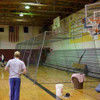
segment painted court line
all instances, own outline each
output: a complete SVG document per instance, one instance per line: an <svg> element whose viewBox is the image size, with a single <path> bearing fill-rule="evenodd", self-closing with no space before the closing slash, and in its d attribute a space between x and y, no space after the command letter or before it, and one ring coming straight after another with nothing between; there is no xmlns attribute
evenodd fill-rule
<svg viewBox="0 0 100 100"><path fill-rule="evenodd" d="M58 97L53 93L49 90L37 82L35 84L41 88L53 97L57 100L62 100L62 99ZM34 83L34 80L29 77L25 75L24 76Z"/></svg>

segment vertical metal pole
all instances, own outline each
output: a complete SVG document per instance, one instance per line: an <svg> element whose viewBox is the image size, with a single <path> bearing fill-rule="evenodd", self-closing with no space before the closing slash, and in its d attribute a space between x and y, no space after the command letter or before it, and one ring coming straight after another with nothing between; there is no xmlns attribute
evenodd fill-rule
<svg viewBox="0 0 100 100"><path fill-rule="evenodd" d="M39 57L36 68L34 78L34 83L36 83L37 74L39 66L41 56L43 47L44 45L46 34L46 32L44 32L44 35L42 44L40 52Z"/></svg>
<svg viewBox="0 0 100 100"><path fill-rule="evenodd" d="M85 5L85 15L86 25L87 27L87 5Z"/></svg>
<svg viewBox="0 0 100 100"><path fill-rule="evenodd" d="M67 66L66 53L65 52L66 48L65 50L65 44L63 46L63 41L65 42L65 38L64 40L62 38L61 42L61 46L64 52L63 53L63 57L65 62L64 67ZM66 39L66 41L67 41L67 40Z"/></svg>
<svg viewBox="0 0 100 100"><path fill-rule="evenodd" d="M15 50L17 51L17 49L18 45L16 44Z"/></svg>
<svg viewBox="0 0 100 100"><path fill-rule="evenodd" d="M20 46L20 55L21 53L22 50L21 45Z"/></svg>
<svg viewBox="0 0 100 100"><path fill-rule="evenodd" d="M97 53L96 49L96 45L95 40L93 40L95 51L96 60L98 65L99 68L99 63ZM93 37L94 39L94 36Z"/></svg>
<svg viewBox="0 0 100 100"><path fill-rule="evenodd" d="M24 60L24 58L26 50L29 40L26 42L26 47L24 52L22 60Z"/></svg>
<svg viewBox="0 0 100 100"><path fill-rule="evenodd" d="M31 56L31 55L33 48L34 44L33 46L35 39L33 39L31 50L30 49L29 56L27 62L27 67L29 70L29 63Z"/></svg>
<svg viewBox="0 0 100 100"><path fill-rule="evenodd" d="M15 50L18 51L18 44L16 44Z"/></svg>
<svg viewBox="0 0 100 100"><path fill-rule="evenodd" d="M0 49L2 49L1 46L1 35L0 38Z"/></svg>

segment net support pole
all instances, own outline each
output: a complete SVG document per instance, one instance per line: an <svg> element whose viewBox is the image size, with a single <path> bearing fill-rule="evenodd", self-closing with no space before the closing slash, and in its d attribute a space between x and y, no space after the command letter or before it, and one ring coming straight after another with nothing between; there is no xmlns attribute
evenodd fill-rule
<svg viewBox="0 0 100 100"><path fill-rule="evenodd" d="M16 48L17 51L20 51L19 44Z"/></svg>
<svg viewBox="0 0 100 100"><path fill-rule="evenodd" d="M85 18L87 18L87 5L85 5Z"/></svg>
<svg viewBox="0 0 100 100"><path fill-rule="evenodd" d="M31 56L33 48L34 44L33 46L35 39L33 39L33 42L31 43L33 43L30 51L29 54L27 61L27 70L29 67L29 63Z"/></svg>
<svg viewBox="0 0 100 100"><path fill-rule="evenodd" d="M42 44L39 56L38 62L37 63L35 72L34 77L34 85L36 82L37 74L39 66L41 56L43 47L44 45L45 40L46 36L46 32L44 32L44 35Z"/></svg>
<svg viewBox="0 0 100 100"><path fill-rule="evenodd" d="M1 48L1 35L0 37L0 50Z"/></svg>
<svg viewBox="0 0 100 100"><path fill-rule="evenodd" d="M96 40L93 40L95 51L96 60L98 65L99 68L99 63L98 58L96 46Z"/></svg>
<svg viewBox="0 0 100 100"><path fill-rule="evenodd" d="M20 44L19 52L20 50L20 54L21 54L22 48Z"/></svg>
<svg viewBox="0 0 100 100"><path fill-rule="evenodd" d="M25 53L28 45L29 39L26 43L26 47L24 52L22 60L24 60Z"/></svg>

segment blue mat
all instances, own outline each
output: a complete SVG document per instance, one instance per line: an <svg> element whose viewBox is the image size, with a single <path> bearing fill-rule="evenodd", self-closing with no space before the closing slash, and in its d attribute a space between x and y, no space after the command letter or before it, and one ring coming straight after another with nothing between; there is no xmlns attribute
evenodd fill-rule
<svg viewBox="0 0 100 100"><path fill-rule="evenodd" d="M95 89L96 91L100 93L100 83Z"/></svg>

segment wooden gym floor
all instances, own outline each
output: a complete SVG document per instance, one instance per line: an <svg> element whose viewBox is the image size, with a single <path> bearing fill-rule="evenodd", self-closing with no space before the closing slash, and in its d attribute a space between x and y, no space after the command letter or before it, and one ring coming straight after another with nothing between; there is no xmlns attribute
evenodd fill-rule
<svg viewBox="0 0 100 100"><path fill-rule="evenodd" d="M63 92L63 97L65 94L66 93L70 93L70 98L68 98L66 99L69 100L100 100L100 93L98 93L95 91L95 87L100 83L100 79L98 79L87 77L85 82L84 83L84 88L82 89L75 89L73 88L73 84L71 82L71 77L72 73L69 73L65 71L63 71L48 67L42 67L44 66L40 67L39 68L37 76L37 84L34 84L31 80L24 76L21 76L22 80L21 87L20 100L58 100L55 96L56 94L56 92L55 87L56 83L60 83L64 85ZM9 92L8 73L3 71L1 67L0 70L0 100L9 100ZM29 70L30 74L29 72L30 77L34 79L32 74L34 74L34 71L35 67L31 66L30 65ZM61 97L60 96L59 100L63 100L67 100L65 99L67 98Z"/></svg>

